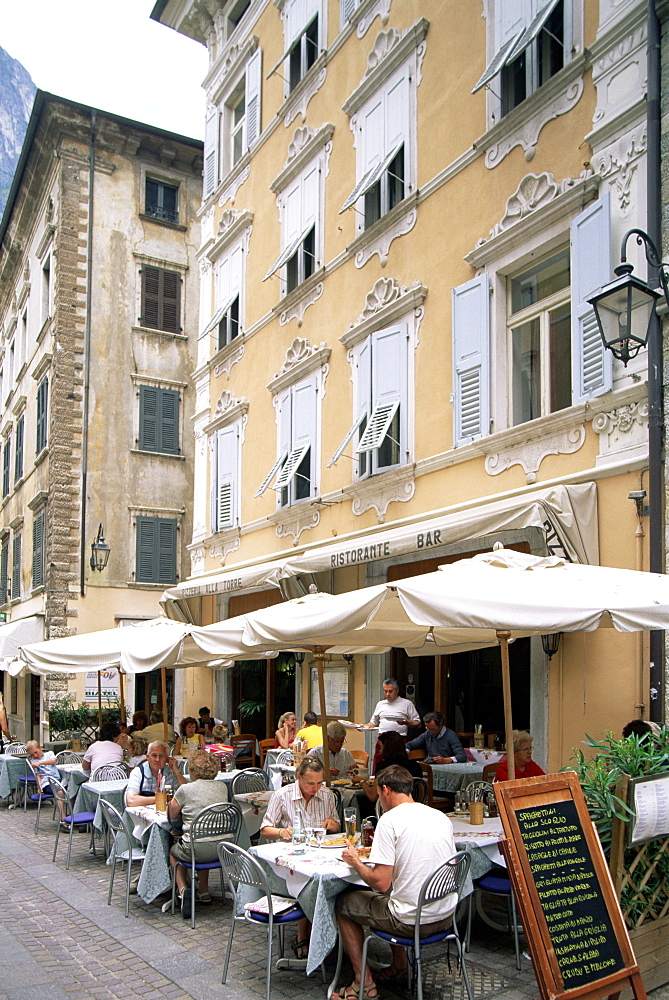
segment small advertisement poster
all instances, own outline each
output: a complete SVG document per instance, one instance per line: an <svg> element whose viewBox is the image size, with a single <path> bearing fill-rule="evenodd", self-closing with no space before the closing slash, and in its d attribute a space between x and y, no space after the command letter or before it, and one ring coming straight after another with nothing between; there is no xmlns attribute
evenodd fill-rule
<svg viewBox="0 0 669 1000"><path fill-rule="evenodd" d="M652 839L669 835L669 774L665 773L645 779L636 779L631 782L632 800L630 804L634 810L635 816L630 833L630 846Z"/></svg>
<svg viewBox="0 0 669 1000"><path fill-rule="evenodd" d="M99 671L101 695L103 704L111 702L114 703L118 700L119 694L119 681L117 669ZM98 671L86 671L84 678L84 698L87 703L98 703Z"/></svg>

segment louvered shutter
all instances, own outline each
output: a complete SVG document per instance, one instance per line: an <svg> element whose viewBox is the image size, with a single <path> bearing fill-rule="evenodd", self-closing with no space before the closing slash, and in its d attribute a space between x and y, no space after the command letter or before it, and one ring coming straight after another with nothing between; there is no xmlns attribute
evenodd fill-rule
<svg viewBox="0 0 669 1000"><path fill-rule="evenodd" d="M216 443L216 478L215 482L216 502L216 530L220 531L237 523L236 500L236 493L238 458L238 427L235 425L218 431Z"/></svg>
<svg viewBox="0 0 669 1000"><path fill-rule="evenodd" d="M3 497L9 496L10 488L11 449L11 437L8 436L4 444L3 451Z"/></svg>
<svg viewBox="0 0 669 1000"><path fill-rule="evenodd" d="M355 393L355 405L354 418L358 423L359 429L358 446L363 436L372 411L372 340L371 336L364 341L359 350L357 359ZM370 456L366 453L357 453L357 446L354 450L358 461L357 474L360 479L370 473Z"/></svg>
<svg viewBox="0 0 669 1000"><path fill-rule="evenodd" d="M605 196L593 203L573 221L571 230L571 303L572 343L572 397L575 404L609 391L612 386L612 355L604 347L598 329L593 309L586 298L612 279L611 257L610 194L606 192Z"/></svg>
<svg viewBox="0 0 669 1000"><path fill-rule="evenodd" d="M360 126L361 132L360 147L362 151L362 155L359 172L360 179L384 157L385 147L385 104L383 92L378 92L366 106Z"/></svg>
<svg viewBox="0 0 669 1000"><path fill-rule="evenodd" d="M160 277L161 269L150 265L143 265L142 270L142 295L141 310L142 314L140 322L142 326L153 328L160 328Z"/></svg>
<svg viewBox="0 0 669 1000"><path fill-rule="evenodd" d="M340 15L342 28L351 19L358 5L359 0L340 0Z"/></svg>
<svg viewBox="0 0 669 1000"><path fill-rule="evenodd" d="M157 531L157 518L138 516L136 524L136 582L157 582L156 575L155 558Z"/></svg>
<svg viewBox="0 0 669 1000"><path fill-rule="evenodd" d="M22 553L21 534L15 534L13 538L12 553L12 573L11 594L12 600L20 598L21 594L21 563Z"/></svg>
<svg viewBox="0 0 669 1000"><path fill-rule="evenodd" d="M302 32L306 26L307 10L307 0L288 0L284 6L285 26L285 36L288 50L292 44Z"/></svg>
<svg viewBox="0 0 669 1000"><path fill-rule="evenodd" d="M181 279L178 272L161 269L162 299L162 316L159 328L167 332L180 332L180 289Z"/></svg>
<svg viewBox="0 0 669 1000"><path fill-rule="evenodd" d="M32 576L32 588L35 589L44 585L44 539L45 513L43 511L34 517L33 526Z"/></svg>
<svg viewBox="0 0 669 1000"><path fill-rule="evenodd" d="M15 461L14 478L16 484L23 476L23 461L24 435L25 419L23 415L17 420L15 450Z"/></svg>
<svg viewBox="0 0 669 1000"><path fill-rule="evenodd" d="M277 471L279 478L290 458L292 447L292 390L288 389L280 396L278 422L279 430L279 454L286 457ZM281 504L285 506L288 502L288 496L284 490L279 495Z"/></svg>
<svg viewBox="0 0 669 1000"><path fill-rule="evenodd" d="M358 447L362 450L366 433L372 435L376 429L378 440L371 446L377 450L381 445L386 435L383 431L387 431L395 414L399 408L399 434L397 439L399 443L399 465L404 463L407 453L407 328L405 323L398 326L374 332L371 338L372 344L371 379L373 411Z"/></svg>
<svg viewBox="0 0 669 1000"><path fill-rule="evenodd" d="M246 65L245 74L246 122L245 148L248 149L256 140L259 136L261 131L261 96L262 74L262 51L259 47L253 54Z"/></svg>
<svg viewBox="0 0 669 1000"><path fill-rule="evenodd" d="M499 0L495 4L495 47L497 51L509 41L517 36L527 27L535 13L538 0Z"/></svg>
<svg viewBox="0 0 669 1000"><path fill-rule="evenodd" d="M489 399L489 290L488 277L485 273L453 289L452 298L453 366L453 414L455 446L461 445L488 434L490 406Z"/></svg>
<svg viewBox="0 0 669 1000"><path fill-rule="evenodd" d="M179 454L179 436L178 432L179 416L179 395L178 391L167 389L159 389L160 415L160 427L159 450L164 453L171 454Z"/></svg>
<svg viewBox="0 0 669 1000"><path fill-rule="evenodd" d="M158 519L157 583L168 584L176 582L176 520L170 519Z"/></svg>
<svg viewBox="0 0 669 1000"><path fill-rule="evenodd" d="M156 387L140 386L140 427L139 446L141 450L158 451L158 395L159 391Z"/></svg>
<svg viewBox="0 0 669 1000"><path fill-rule="evenodd" d="M217 179L218 137L218 111L214 110L207 118L205 124L203 191L203 198L208 198L213 192L216 186Z"/></svg>
<svg viewBox="0 0 669 1000"><path fill-rule="evenodd" d="M7 535L3 538L0 550L0 604L6 604L8 599L9 575L9 536Z"/></svg>
<svg viewBox="0 0 669 1000"><path fill-rule="evenodd" d="M315 492L315 467L317 444L317 391L315 378L310 378L292 387L292 450L300 454L293 475L294 491L303 497L311 495ZM304 459L308 454L308 468L301 467ZM298 469L301 471L299 481L297 475Z"/></svg>

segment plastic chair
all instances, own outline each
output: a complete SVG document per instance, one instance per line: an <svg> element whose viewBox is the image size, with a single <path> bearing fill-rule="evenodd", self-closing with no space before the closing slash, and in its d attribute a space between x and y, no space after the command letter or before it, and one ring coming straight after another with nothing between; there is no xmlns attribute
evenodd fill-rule
<svg viewBox="0 0 669 1000"><path fill-rule="evenodd" d="M211 841L215 839L228 838L236 843L242 823L242 810L236 803L222 803L205 808L196 814L188 830L191 858L190 862L179 860L172 868L172 914L175 910L176 888L176 870L178 865L190 870L191 916L191 928L195 928L195 872L221 868L220 861L204 862L195 862L195 847L198 841Z"/></svg>
<svg viewBox="0 0 669 1000"><path fill-rule="evenodd" d="M265 873L257 860L237 845L222 841L218 846L218 853L220 865L229 884L233 900L231 920L222 979L222 984L226 983L236 921L243 918L235 917L239 884L258 889L266 901L267 913L258 913L245 909L243 919L249 923L266 928L268 945L267 953L266 1000L270 1000L270 991L274 926L279 926L279 940L280 956L283 956L283 927L288 923L294 923L305 916L298 904L292 899L293 908L284 913L274 914L273 907L279 897L272 896Z"/></svg>
<svg viewBox="0 0 669 1000"><path fill-rule="evenodd" d="M143 861L146 855L142 849L133 846L133 842L123 822L121 815L112 804L101 798L100 805L106 825L113 835L113 842L112 851L109 856L111 867L107 904L111 905L112 894L115 874L117 864L127 863L125 913L126 919L129 915L129 902L132 862L137 861ZM129 845L124 849L119 849L121 842Z"/></svg>
<svg viewBox="0 0 669 1000"><path fill-rule="evenodd" d="M481 897L482 892L505 898L507 903L507 925L506 929L509 933L513 931L516 963L516 969L521 970L520 953L520 946L518 928L518 921L514 893L508 875L501 868L488 873L474 882L474 897L473 901L476 906L477 912L483 921L496 929L502 929L497 923L492 921L486 916ZM470 950L472 905L470 901L466 939L466 951Z"/></svg>
<svg viewBox="0 0 669 1000"><path fill-rule="evenodd" d="M256 762L256 738L255 734L240 734L229 737L229 745L233 747L233 751L242 748L242 752L236 755L235 758L238 768L243 762L248 762L249 766L254 767Z"/></svg>
<svg viewBox="0 0 669 1000"><path fill-rule="evenodd" d="M68 764L81 763L83 759L83 754L66 749L59 752L56 756L56 764Z"/></svg>
<svg viewBox="0 0 669 1000"><path fill-rule="evenodd" d="M107 764L99 766L93 773L90 780L95 782L100 781L122 780L129 777L130 770L127 764L122 762L117 764Z"/></svg>
<svg viewBox="0 0 669 1000"><path fill-rule="evenodd" d="M433 786L433 774L431 765L427 764L423 761L419 761L420 766L423 773L423 778L426 782L427 786L427 800L426 804L432 808L439 809L443 811L450 811L452 804L452 799L434 795Z"/></svg>
<svg viewBox="0 0 669 1000"><path fill-rule="evenodd" d="M369 759L369 755L366 751L356 750L350 751L351 755L355 761L361 765L366 768L368 765Z"/></svg>
<svg viewBox="0 0 669 1000"><path fill-rule="evenodd" d="M64 824L68 831L68 846L66 864L66 870L69 870L73 834L75 825L84 825L89 827L91 833L89 847L93 849L93 854L96 854L93 824L95 812L74 813L66 788L61 782L54 778L49 778L49 783L55 796L64 807L65 815L56 827L56 835L52 860L55 863L61 829Z"/></svg>
<svg viewBox="0 0 669 1000"><path fill-rule="evenodd" d="M363 973L366 965L368 945L371 938L375 936L408 950L410 959L407 969L409 977L409 988L411 988L411 972L413 966L417 992L417 1000L423 1000L422 985L421 949L430 944L443 942L447 940L455 942L461 966L463 979L468 998L473 999L462 946L454 912L451 919L451 925L448 929L422 938L420 936L422 907L456 893L459 899L470 867L470 856L465 852L458 852L433 872L423 883L418 900L413 937L401 937L370 927L366 931L363 944L362 957L362 967Z"/></svg>
<svg viewBox="0 0 669 1000"><path fill-rule="evenodd" d="M269 749L274 749L275 745L275 739L267 739L261 740L258 744L260 757L260 766L264 768L265 758Z"/></svg>
<svg viewBox="0 0 669 1000"><path fill-rule="evenodd" d="M262 771L254 770L244 770L233 779L231 793L232 797L241 793L267 791L269 786L266 775Z"/></svg>

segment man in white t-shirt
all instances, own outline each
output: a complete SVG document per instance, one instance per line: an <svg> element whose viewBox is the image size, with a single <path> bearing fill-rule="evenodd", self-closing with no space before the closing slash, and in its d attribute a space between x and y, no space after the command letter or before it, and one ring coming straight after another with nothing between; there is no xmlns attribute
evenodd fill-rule
<svg viewBox="0 0 669 1000"><path fill-rule="evenodd" d="M420 719L417 709L411 700L399 696L399 686L397 680L393 677L389 677L384 680L383 687L384 698L377 703L367 727L374 728L378 726L379 734L389 731L395 731L406 740L409 729L415 730L420 727ZM372 764L371 773L374 774L382 753L382 745L377 738Z"/></svg>
<svg viewBox="0 0 669 1000"><path fill-rule="evenodd" d="M370 865L363 864L356 848L346 847L341 856L375 892L355 891L341 896L337 907L339 928L355 973L355 982L342 995L343 999L357 990L361 998L375 1000L377 993L369 968L361 969L364 924L401 937L413 937L418 899L423 883L442 864L456 853L451 822L445 814L414 801L412 797L413 778L405 768L393 765L384 769L377 782L379 796L384 810L378 822L369 859ZM453 894L423 908L421 916L421 938L448 929L457 903L457 895ZM393 946L393 963L379 975L379 981L401 980L406 974L406 951L398 946ZM365 987L360 991L361 977Z"/></svg>

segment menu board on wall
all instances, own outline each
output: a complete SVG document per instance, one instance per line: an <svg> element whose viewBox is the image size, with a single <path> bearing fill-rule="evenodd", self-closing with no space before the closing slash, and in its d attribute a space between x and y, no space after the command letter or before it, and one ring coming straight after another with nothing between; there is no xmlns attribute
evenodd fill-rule
<svg viewBox="0 0 669 1000"><path fill-rule="evenodd" d="M325 690L326 712L328 718L342 718L346 719L349 715L349 666L338 667L327 667L323 669ZM317 668L311 668L311 697L310 706L312 711L319 715L321 714L318 684L318 673Z"/></svg>
<svg viewBox="0 0 669 1000"><path fill-rule="evenodd" d="M635 813L635 819L628 824L628 842L629 846L655 838L669 835L669 774L660 774L645 778L631 779L628 803Z"/></svg>
<svg viewBox="0 0 669 1000"><path fill-rule="evenodd" d="M507 840L503 846L511 880L531 953L536 976L543 998L601 995L610 986L611 995L630 984L636 998L645 998L645 991L605 860L575 772L504 782L494 785Z"/></svg>

